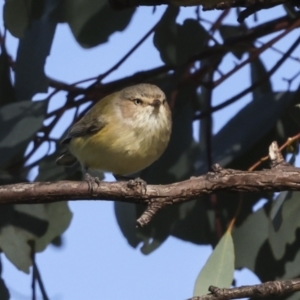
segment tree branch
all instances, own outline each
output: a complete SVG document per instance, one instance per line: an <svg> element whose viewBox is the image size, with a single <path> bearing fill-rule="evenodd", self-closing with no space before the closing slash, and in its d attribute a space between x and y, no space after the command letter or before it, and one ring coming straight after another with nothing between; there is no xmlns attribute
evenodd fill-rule
<svg viewBox="0 0 300 300"><path fill-rule="evenodd" d="M261 284L249 286L243 286L229 289L225 288L219 288L212 286L209 287L210 294L202 296L194 297L187 300L217 300L238 299L246 297L256 297L261 298L273 296L281 296L289 294L293 292L300 291L300 278L296 279L288 280L282 280L266 282Z"/></svg>
<svg viewBox="0 0 300 300"><path fill-rule="evenodd" d="M217 0L209 2L204 0L108 0L109 5L116 10L121 10L126 9L131 7L144 6L155 6L165 4L169 5L171 4L177 6L192 6L203 5L203 10L209 10L218 9L222 10L227 9L233 7L247 7L245 8L253 7L257 10L258 9L268 8L276 6L288 2L296 6L297 4L295 0Z"/></svg>
<svg viewBox="0 0 300 300"><path fill-rule="evenodd" d="M273 142L269 149L269 156L271 160L271 169L251 172L229 169L223 169L220 165L216 164L212 167L213 171L198 177L193 177L188 180L176 183L165 185L141 185L137 179L137 184L132 184L132 182L103 182L96 184L91 191L87 182L68 181L50 182L20 183L0 186L0 204L8 204L43 203L56 202L70 200L103 200L120 201L130 203L141 203L148 206L143 215L139 218L137 222L139 226L144 226L149 223L156 213L162 208L166 206L194 200L206 194L210 194L222 191L229 192L249 192L272 191L280 191L289 190L300 191L300 168L296 168L286 163L283 159L276 142Z"/></svg>

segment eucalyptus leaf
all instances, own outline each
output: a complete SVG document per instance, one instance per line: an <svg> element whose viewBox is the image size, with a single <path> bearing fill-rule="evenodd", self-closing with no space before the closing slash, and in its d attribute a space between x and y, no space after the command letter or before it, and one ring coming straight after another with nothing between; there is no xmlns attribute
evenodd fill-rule
<svg viewBox="0 0 300 300"><path fill-rule="evenodd" d="M166 64L175 65L180 65L188 61L189 58L199 53L204 47L208 37L208 34L202 25L198 21L191 19L186 19L182 25L176 24L176 18L179 12L179 7L169 6L158 24L156 28L153 43L160 53L161 58Z"/></svg>
<svg viewBox="0 0 300 300"><path fill-rule="evenodd" d="M224 46L229 47L230 47L232 53L239 59L241 59L244 54L245 54L249 47L249 43L236 43L236 42L239 38L240 37L244 35L247 29L243 24L237 25L239 26L233 25L224 25L224 24L219 28L220 34L224 42ZM232 46L232 45L234 41L234 46Z"/></svg>
<svg viewBox="0 0 300 300"><path fill-rule="evenodd" d="M72 213L69 208L67 202L59 202L55 203L44 204L44 207L47 218L49 225L45 234L37 239L35 244L35 248L37 252L44 251L47 245L51 243L53 239L61 235L69 226L71 222L72 218Z"/></svg>
<svg viewBox="0 0 300 300"><path fill-rule="evenodd" d="M25 32L24 37L20 40L17 52L15 71L15 87L18 100L30 99L37 93L46 93L48 90L49 81L44 71L44 68L47 57L49 55L57 23L52 16L59 5L59 0L46 0L43 16L38 20L33 20L31 23L30 28L27 28Z"/></svg>
<svg viewBox="0 0 300 300"><path fill-rule="evenodd" d="M29 240L33 240L35 237L34 235L17 227L9 225L1 229L0 236L0 248L4 253L9 260L20 270L28 274L29 274L29 268L32 264L30 256L31 251L30 247L28 243Z"/></svg>
<svg viewBox="0 0 300 300"><path fill-rule="evenodd" d="M204 245L213 244L215 239L214 228L211 227L208 217L209 212L206 206L204 197L202 197L199 199L185 203L184 205L180 205L179 210L179 214L178 221L174 225L172 230L171 235L181 239L184 241L188 241L197 244Z"/></svg>
<svg viewBox="0 0 300 300"><path fill-rule="evenodd" d="M16 154L24 152L28 144L34 135L41 127L45 116L48 103L47 101L34 102L28 101L24 101L6 105L0 108L0 166L8 164L10 159L12 159Z"/></svg>
<svg viewBox="0 0 300 300"><path fill-rule="evenodd" d="M179 13L180 9L174 6L168 6L166 10L159 23L157 24L153 40L153 43L160 53L161 58L164 63L168 64L175 65L177 61L176 45L178 36L178 26L176 23L176 19Z"/></svg>
<svg viewBox="0 0 300 300"><path fill-rule="evenodd" d="M83 47L87 48L95 46L108 41L110 35L117 31L122 31L127 27L136 9L129 9L122 11L113 11L105 0L66 0L65 3L66 19L77 42Z"/></svg>
<svg viewBox="0 0 300 300"><path fill-rule="evenodd" d="M287 261L285 264L285 273L283 277L283 279L287 279L292 278L299 277L300 274L298 266L299 266L300 262L300 253L299 248L298 246L298 251L294 258L293 257L292 261Z"/></svg>
<svg viewBox="0 0 300 300"><path fill-rule="evenodd" d="M59 203L39 204L31 205L33 204L14 205L13 210L11 210L10 217L7 218L7 221L1 229L0 234L0 247L10 261L19 269L26 273L29 273L29 268L32 264L30 255L31 251L28 241L35 241L36 251L40 252L44 250L48 244L50 244L54 238L61 235L66 230L70 223L73 214L69 210L67 202L57 202Z"/></svg>
<svg viewBox="0 0 300 300"><path fill-rule="evenodd" d="M135 204L119 202L114 202L114 208L116 219L122 233L131 247L135 248L140 244L141 240L141 239L137 237L136 221L137 217L136 206Z"/></svg>
<svg viewBox="0 0 300 300"><path fill-rule="evenodd" d="M45 213L45 209L44 204L24 204L20 205L13 205L13 213L12 217L10 221L10 225L12 225L34 235L36 237L40 237L44 235L48 229L49 223L47 219L47 214Z"/></svg>
<svg viewBox="0 0 300 300"><path fill-rule="evenodd" d="M12 84L11 76L11 72L9 62L9 57L4 49L2 49L2 51L0 55L0 107L7 104L12 103L16 101L16 97L14 88Z"/></svg>
<svg viewBox="0 0 300 300"><path fill-rule="evenodd" d="M283 219L282 218L282 206L285 200L291 196L289 192L287 191L282 191L278 196L274 202L271 209L270 216L273 226L274 230L277 231L280 227L282 223ZM288 162L289 164L294 165L296 157L294 152L294 154L291 157Z"/></svg>
<svg viewBox="0 0 300 300"><path fill-rule="evenodd" d="M235 253L236 256L235 265L236 268L242 268L246 267L252 271L255 272L256 261L258 254L263 246L263 245L268 238L269 231L268 228L268 216L266 212L264 207L248 216L241 226L233 228L232 236L234 241Z"/></svg>
<svg viewBox="0 0 300 300"><path fill-rule="evenodd" d="M282 206L285 200L289 197L290 197L290 193L287 191L282 191L275 200L271 210L270 217L271 220L275 231L278 231L281 225L283 220L282 217Z"/></svg>
<svg viewBox="0 0 300 300"><path fill-rule="evenodd" d="M285 300L299 300L300 298L300 292L297 292L293 293L293 294L286 297L285 296Z"/></svg>
<svg viewBox="0 0 300 300"><path fill-rule="evenodd" d="M0 299L3 300L8 300L10 299L10 295L9 291L6 286L4 281L3 278L0 278Z"/></svg>
<svg viewBox="0 0 300 300"><path fill-rule="evenodd" d="M193 296L200 296L208 294L208 289L210 285L212 285L221 288L229 288L232 283L234 272L234 262L235 258L234 251L234 247L232 238L231 234L228 230L221 239L212 253L204 266L197 277L194 289Z"/></svg>
<svg viewBox="0 0 300 300"><path fill-rule="evenodd" d="M264 65L264 64L260 58L256 58L258 59L253 60L250 65L251 75L251 82L252 84L258 81L259 81L266 76L268 76L268 73ZM258 87L255 88L252 93L253 95L253 100L256 101L262 101L262 96L268 95L273 92L272 88L271 79L267 80L262 84Z"/></svg>
<svg viewBox="0 0 300 300"><path fill-rule="evenodd" d="M281 210L282 221L279 227L274 228L273 220L271 219L268 224L269 224L269 241L274 257L278 260L282 258L285 254L287 245L292 244L295 240L297 236L297 231L300 226L300 220L298 216L300 212L300 202L299 200L300 196L300 192L288 192L284 199ZM281 198L278 199L281 200Z"/></svg>
<svg viewBox="0 0 300 300"><path fill-rule="evenodd" d="M18 38L23 38L24 36L25 31L28 27L31 21L30 9L32 1L30 0L6 0L4 6L3 16L5 25L12 35Z"/></svg>

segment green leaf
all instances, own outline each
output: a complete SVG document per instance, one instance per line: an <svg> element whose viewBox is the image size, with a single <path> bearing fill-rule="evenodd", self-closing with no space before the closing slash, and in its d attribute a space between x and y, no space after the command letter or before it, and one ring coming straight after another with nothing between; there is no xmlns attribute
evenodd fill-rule
<svg viewBox="0 0 300 300"><path fill-rule="evenodd" d="M287 279L299 277L299 270L300 258L299 243L297 248L298 252L296 254L293 258L286 261L285 260L284 270L285 268L285 273L282 277L282 279ZM297 293L298 297L298 298L292 297L290 298L290 297L287 299L299 299L299 296L300 292Z"/></svg>
<svg viewBox="0 0 300 300"><path fill-rule="evenodd" d="M210 211L207 208L205 204L206 197L202 197L196 200L185 203L179 207L179 212L178 221L174 225L171 232L172 236L179 238L183 240L202 245L213 244L215 236L213 228L211 228L208 215Z"/></svg>
<svg viewBox="0 0 300 300"><path fill-rule="evenodd" d="M156 28L153 43L160 53L161 58L166 64L173 65L179 65L186 62L191 57L200 52L205 45L208 35L206 31L198 21L191 19L186 19L182 25L176 24L176 18L179 12L179 7L169 6L166 10L164 14Z"/></svg>
<svg viewBox="0 0 300 300"><path fill-rule="evenodd" d="M290 197L290 193L288 191L284 191L282 192L281 192L273 203L270 214L270 218L272 222L274 230L277 231L280 227L282 223L283 219L282 218L282 206L285 200ZM289 164L294 165L296 157L294 152L294 154L291 157L288 162Z"/></svg>
<svg viewBox="0 0 300 300"><path fill-rule="evenodd" d="M54 238L62 234L67 228L71 222L72 214L69 209L67 202L57 202L59 203L39 204L31 205L33 204L14 205L8 216L5 224L3 224L0 233L0 247L10 261L19 269L26 273L29 273L29 268L32 264L30 254L31 250L28 243L30 241L35 241L36 251L40 252L44 250L48 244L50 244Z"/></svg>
<svg viewBox="0 0 300 300"><path fill-rule="evenodd" d="M241 59L244 54L249 48L249 43L236 43L240 36L242 36L247 32L247 28L242 24L237 26L233 25L223 25L219 27L220 34L224 42L224 46L226 47L230 47L232 53L239 59ZM234 44L234 46L231 45Z"/></svg>
<svg viewBox="0 0 300 300"><path fill-rule="evenodd" d="M28 241L33 240L42 235L46 232L48 226L48 222L46 222L43 205L38 204L36 205L18 205L6 207L5 223L2 223L2 227L0 233L0 247L8 259L19 269L26 273L29 273L29 268L32 263L30 256L31 249L28 244ZM1 216L5 213L1 211ZM3 222L3 218L1 218Z"/></svg>
<svg viewBox="0 0 300 300"><path fill-rule="evenodd" d="M0 299L3 300L8 300L10 299L10 295L9 291L6 286L4 281L1 277L0 279Z"/></svg>
<svg viewBox="0 0 300 300"><path fill-rule="evenodd" d="M282 217L283 221L280 228L275 232L272 222L268 217L270 210L271 202L266 203L263 207L248 217L244 223L233 231L233 235L236 257L236 268L241 268L246 267L254 272L262 281L275 280L275 278L291 278L299 276L299 268L298 268L300 256L299 247L299 237L298 233L299 223L297 215L299 211L299 203L298 199L299 193L295 192L296 196L291 193L291 197L284 202L282 209Z"/></svg>
<svg viewBox="0 0 300 300"><path fill-rule="evenodd" d="M1 229L0 236L0 247L6 256L8 260L9 260L20 270L21 270L29 275L29 268L32 264L31 260L30 255L31 250L28 244L28 240L32 240L36 237L34 235L28 232L13 226L9 225Z"/></svg>
<svg viewBox="0 0 300 300"><path fill-rule="evenodd" d="M0 108L0 166L7 165L14 156L19 153L23 153L28 144L34 135L41 127L43 123L48 103L47 101L34 102L28 101L24 101L6 105Z"/></svg>
<svg viewBox="0 0 300 300"><path fill-rule="evenodd" d="M45 234L37 239L35 245L37 253L44 250L48 244L50 244L53 240L55 238L61 235L69 226L71 222L72 218L72 213L69 208L67 202L58 202L56 203L50 203L44 205L45 213L47 217L47 220L49 224L48 228Z"/></svg>
<svg viewBox="0 0 300 300"><path fill-rule="evenodd" d="M206 263L200 272L196 280L193 296L199 296L208 294L208 289L210 285L212 285L221 288L229 288L232 283L234 271L234 247L232 238L231 234L228 230L221 239L217 245L213 252L208 259Z"/></svg>
<svg viewBox="0 0 300 300"><path fill-rule="evenodd" d="M5 0L3 15L4 23L5 26L9 31L12 35L18 38L23 38L26 30L31 24L34 19L38 19L41 17L45 7L46 0ZM51 5L56 1L54 0L48 0L48 4L51 1Z"/></svg>
<svg viewBox="0 0 300 300"><path fill-rule="evenodd" d="M236 257L235 260L235 264L236 268L241 268L246 267L254 272L256 271L255 269L257 256L268 237L268 217L264 207L253 213L245 220L241 226L234 228L232 235L234 240L235 252Z"/></svg>
<svg viewBox="0 0 300 300"><path fill-rule="evenodd" d="M83 47L88 48L107 42L110 35L117 31L123 31L129 23L136 9L129 9L122 11L113 11L105 0L65 0L66 19L76 40Z"/></svg>
<svg viewBox="0 0 300 300"><path fill-rule="evenodd" d="M25 31L28 27L30 23L31 17L30 19L30 14L31 0L6 0L5 2L3 15L5 27L9 30L12 35L18 38L23 38L24 36Z"/></svg>
<svg viewBox="0 0 300 300"><path fill-rule="evenodd" d="M281 215L282 221L279 227L275 228L272 219L268 222L269 226L269 241L274 257L278 260L282 258L285 254L287 245L292 244L296 239L297 231L300 226L300 220L298 217L300 209L300 202L299 200L300 196L300 192L290 192L283 194L284 198L279 196L277 200L274 204L275 205L278 200L285 200L282 206L281 211Z"/></svg>
<svg viewBox="0 0 300 300"><path fill-rule="evenodd" d="M258 58L253 61L252 61L250 65L251 73L251 82L252 84L260 80L264 77L268 75L267 71L261 59L259 58ZM262 96L268 95L273 92L272 87L271 81L270 79L266 81L261 85L253 90L252 95L253 93L253 100L256 101L261 101Z"/></svg>
<svg viewBox="0 0 300 300"><path fill-rule="evenodd" d="M12 184L16 183L25 182L23 183L28 182L27 178L26 177L27 173L24 177L24 175L20 173L16 174L17 173L11 174L10 172L3 170L0 169L0 185ZM0 223L1 225L1 220Z"/></svg>
<svg viewBox="0 0 300 300"><path fill-rule="evenodd" d="M135 204L119 202L114 202L114 208L116 219L122 233L131 247L136 248L142 240L137 236L136 221L137 217L136 206Z"/></svg>
<svg viewBox="0 0 300 300"><path fill-rule="evenodd" d="M160 53L161 58L166 64L175 65L177 61L176 45L178 34L178 26L176 23L176 19L179 13L180 9L174 6L168 6L165 12L157 26L155 32L153 40L154 45Z"/></svg>
<svg viewBox="0 0 300 300"><path fill-rule="evenodd" d="M0 106L11 103L16 101L16 97L13 85L12 86L9 61L9 57L6 52L3 48L0 57Z"/></svg>
<svg viewBox="0 0 300 300"><path fill-rule="evenodd" d="M293 127L295 127L298 131L299 133L300 129L300 109L299 105L295 105L288 110L288 114L287 118L289 118L293 123ZM295 94L295 99L298 99L296 100L298 103L300 99L297 97L300 96Z"/></svg>
<svg viewBox="0 0 300 300"><path fill-rule="evenodd" d="M48 89L49 81L44 72L44 68L47 57L49 55L57 23L52 16L59 5L59 1L54 1L48 0L46 3L45 9L42 17L38 20L33 20L31 23L30 28L26 29L24 36L20 41L17 53L15 72L15 83L16 95L19 100L30 99L37 93L46 93Z"/></svg>
<svg viewBox="0 0 300 300"><path fill-rule="evenodd" d="M290 196L288 191L282 191L284 192L280 192L280 193L274 202L271 209L270 218L271 220L275 231L277 231L280 227L282 223L282 206L285 200Z"/></svg>
<svg viewBox="0 0 300 300"><path fill-rule="evenodd" d="M291 295L283 299L288 300L299 300L300 298L300 292L296 292ZM292 278L290 277L286 279Z"/></svg>

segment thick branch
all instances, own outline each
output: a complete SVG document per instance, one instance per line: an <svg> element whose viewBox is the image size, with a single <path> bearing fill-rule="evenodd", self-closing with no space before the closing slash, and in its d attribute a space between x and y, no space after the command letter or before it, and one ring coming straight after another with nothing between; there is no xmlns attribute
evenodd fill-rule
<svg viewBox="0 0 300 300"><path fill-rule="evenodd" d="M0 204L44 203L71 200L107 200L149 204L154 202L161 203L168 205L190 201L203 195L222 191L231 192L250 192L291 190L300 191L300 169L289 166L281 166L268 170L249 172L230 169L221 169L218 165L218 171L209 173L205 175L197 177L184 181L167 185L147 185L146 192L140 191L135 188L128 187L127 182L102 182L90 192L87 182L66 181L50 182L20 183L0 186Z"/></svg>
<svg viewBox="0 0 300 300"><path fill-rule="evenodd" d="M249 286L243 286L235 288L227 289L218 288L213 286L209 287L210 294L198 297L194 297L188 300L217 300L238 299L248 297L256 297L261 298L273 296L281 296L289 294L296 291L300 291L300 278L296 279L288 280L283 280L266 282L261 284Z"/></svg>
<svg viewBox="0 0 300 300"><path fill-rule="evenodd" d="M234 192L252 192L267 191L300 190L300 169L289 166L282 166L279 168L267 170L250 172L230 169L221 169L219 165L215 165L216 172L210 172L205 175L197 177L193 177L188 180L167 185L148 185L146 193L138 191L134 188L128 187L127 182L119 182L113 183L103 182L90 193L87 182L66 181L62 181L54 183L48 182L23 183L0 186L0 204L25 203L43 203L68 200L75 200L84 199L88 200L101 199L138 203L164 202L169 204L185 202L194 199L203 195L221 191Z"/></svg>
<svg viewBox="0 0 300 300"><path fill-rule="evenodd" d="M90 188L87 182L65 181L61 181L54 183L48 182L22 183L0 186L0 204L48 203L69 200L106 200L119 201L131 203L143 203L149 206L145 212L138 220L138 224L142 226L146 225L159 210L165 206L193 200L198 198L205 194L209 194L222 191L231 192L246 192L275 191L291 190L300 191L300 169L287 164L283 159L276 142L273 142L269 149L269 156L271 160L271 169L267 170L250 172L230 169L224 169L217 164L212 167L213 171L198 177L193 177L188 180L167 185L146 185L146 183L140 180L125 182L102 182Z"/></svg>

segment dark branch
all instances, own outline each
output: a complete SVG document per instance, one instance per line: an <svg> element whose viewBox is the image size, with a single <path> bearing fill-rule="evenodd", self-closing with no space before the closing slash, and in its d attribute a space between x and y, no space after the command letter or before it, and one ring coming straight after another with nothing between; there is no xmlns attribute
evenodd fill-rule
<svg viewBox="0 0 300 300"><path fill-rule="evenodd" d="M213 1L211 4L206 1L202 0L108 0L108 2L113 9L117 10L121 10L126 9L131 7L144 6L155 6L165 4L169 5L182 6L194 6L203 5L203 10L211 10L216 9L223 10L234 7L239 7L254 8L256 9L251 9L256 11L260 9L264 9L269 8L285 3L289 3L296 6L297 4L296 0L221 0L217 2Z"/></svg>
<svg viewBox="0 0 300 300"><path fill-rule="evenodd" d="M272 281L256 285L248 286L243 286L235 288L228 289L224 288L219 288L212 286L209 287L210 294L189 299L187 300L217 300L238 299L247 297L254 297L261 298L273 296L280 296L287 295L293 292L300 291L300 279L285 280Z"/></svg>
<svg viewBox="0 0 300 300"><path fill-rule="evenodd" d="M84 181L80 182L74 181L60 181L55 183L47 182L23 183L0 186L0 204L49 203L70 200L105 200L120 201L130 203L142 203L149 206L146 210L144 215L139 218L138 225L143 226L149 222L158 210L166 206L193 200L198 198L206 194L210 194L222 191L229 192L249 192L272 191L281 191L288 190L300 191L300 169L287 164L282 158L276 142L270 146L269 153L272 168L268 170L250 172L230 169L224 169L217 165L213 165L213 171L198 177L193 177L188 180L167 185L149 185L141 187L128 182L102 182L99 186L97 185L90 191L88 183Z"/></svg>

